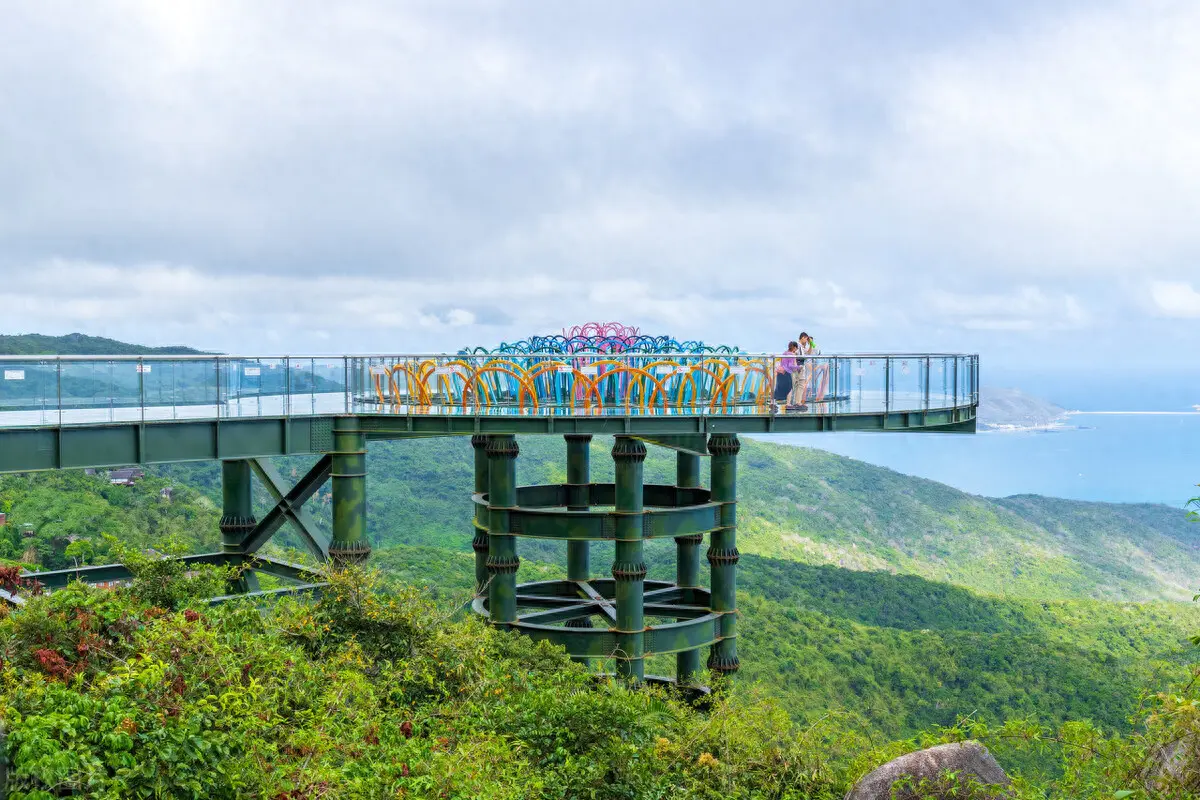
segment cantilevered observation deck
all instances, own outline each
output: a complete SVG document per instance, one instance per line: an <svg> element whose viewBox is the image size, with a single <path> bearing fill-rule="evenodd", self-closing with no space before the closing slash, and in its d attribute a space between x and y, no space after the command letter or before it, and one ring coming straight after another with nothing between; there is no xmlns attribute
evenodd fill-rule
<svg viewBox="0 0 1200 800"><path fill-rule="evenodd" d="M268 456L326 452L333 418L353 416L368 439L483 433L581 433L649 435L831 431L911 431L974 432L978 377L978 356L942 354L853 354L809 358L810 382L805 410L775 409L769 401L779 355L661 353L565 356L561 354L463 355L106 357L0 357L0 472Z"/></svg>
<svg viewBox="0 0 1200 800"><path fill-rule="evenodd" d="M258 555L257 550L288 522L317 559L360 560L370 553L366 519L366 450L368 440L470 435L475 455L476 611L500 625L561 644L578 660L614 658L620 673L636 681L644 678L644 658L674 652L679 682L692 683L700 670L700 648L711 647L707 665L715 673L736 671L736 461L739 433L866 431L974 432L978 395L978 357L958 354L849 354L808 358L797 374L796 408L776 407L771 398L782 355L746 353L659 338L631 346L629 336L545 338L553 347L508 346L494 352L336 356L0 357L0 473L218 459L223 462L223 552L190 557L193 562L242 564L295 581L290 590L319 584L319 576L303 567ZM567 484L518 487L516 435L557 434L567 439ZM568 580L517 585L517 539L521 536L567 540ZM679 551L676 582L645 581L643 542L657 537L673 537ZM641 470L648 442L677 452L675 485L643 485ZM589 442L594 434L614 435L615 484L590 483ZM31 575L51 589L72 579L119 580L129 573L119 564ZM333 485L333 539L323 536L302 506L329 479ZM290 487L264 458L303 454L319 455L310 472ZM606 578L592 574L588 542L614 540L617 554ZM254 473L277 504L256 520L250 500ZM709 587L701 586L699 553L708 534ZM710 488L700 487L700 456L711 455Z"/></svg>

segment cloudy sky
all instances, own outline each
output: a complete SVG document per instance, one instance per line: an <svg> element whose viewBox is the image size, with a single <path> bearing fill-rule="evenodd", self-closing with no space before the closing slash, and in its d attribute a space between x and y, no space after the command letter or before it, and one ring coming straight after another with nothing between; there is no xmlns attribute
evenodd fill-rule
<svg viewBox="0 0 1200 800"><path fill-rule="evenodd" d="M237 352L400 352L492 343L592 320L619 319L651 332L772 349L806 327L827 350L971 350L993 363L1104 364L1119 347L1158 363L1198 362L1200 333L1200 3L937 0L855 2L437 1L423 2L0 0L0 332L84 332L155 344L179 343Z"/></svg>

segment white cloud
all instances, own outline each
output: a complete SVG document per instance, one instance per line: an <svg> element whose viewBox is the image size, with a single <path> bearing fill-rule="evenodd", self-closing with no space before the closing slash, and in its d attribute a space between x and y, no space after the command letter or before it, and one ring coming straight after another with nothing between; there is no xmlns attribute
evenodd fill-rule
<svg viewBox="0 0 1200 800"><path fill-rule="evenodd" d="M938 271L999 272L1010 278L1091 280L1136 268L1181 276L1200 255L1200 230L1194 224L1200 210L1200 111L1200 4L1173 0L1131 0L1096 5L1077 13L1042 17L1019 34L967 42L915 61L909 84L896 94L892 124L895 135L875 152L875 169L861 189L872 195L888 236L926 257Z"/></svg>
<svg viewBox="0 0 1200 800"><path fill-rule="evenodd" d="M1076 297L1070 294L1052 294L1033 286L1024 286L1008 294L984 293L954 293L940 290L927 292L923 297L922 308L936 318L949 320L966 329L1003 332L1028 332L1078 329L1088 324L1089 316Z"/></svg>
<svg viewBox="0 0 1200 800"><path fill-rule="evenodd" d="M635 323L646 331L770 349L809 320L833 329L870 325L872 321L862 303L846 295L836 283L799 280L791 285L748 294L702 295L678 286L668 290L649 282L532 274L517 279L395 278L333 275L290 281L266 274L208 274L189 266L156 264L118 265L56 260L16 271L8 281L4 312L24 329L62 332L78 330L144 339L131 331L154 331L149 343L184 342L230 350L246 350L248 341L260 335L285 350L328 341L332 327L346 347L370 348L375 338L395 342L394 351L408 351L422 346L457 347L556 331L566 324L614 319ZM757 339L734 338L735 330L755 327Z"/></svg>
<svg viewBox="0 0 1200 800"><path fill-rule="evenodd" d="M1115 315L1131 330L1165 309L1145 302L1147 281L1184 282L1200 251L1200 142L1200 6L1182 2L1033 2L932 0L938 26L917 25L904 5L810 4L765 0L750 13L715 4L610 2L511 8L486 0L425 3L200 0L46 1L8 9L0 67L0 277L8 292L0 329L80 329L151 342L174 340L233 350L255 336L280 348L456 347L604 318L626 320L646 330L765 348L816 326L823 345L873 350L934 339L942 348L1006 346L1012 335L1077 329Z"/></svg>
<svg viewBox="0 0 1200 800"><path fill-rule="evenodd" d="M1156 281L1151 284L1150 289L1152 300L1157 311L1163 316L1171 318L1200 318L1200 292L1193 288L1190 283L1182 282L1174 282Z"/></svg>

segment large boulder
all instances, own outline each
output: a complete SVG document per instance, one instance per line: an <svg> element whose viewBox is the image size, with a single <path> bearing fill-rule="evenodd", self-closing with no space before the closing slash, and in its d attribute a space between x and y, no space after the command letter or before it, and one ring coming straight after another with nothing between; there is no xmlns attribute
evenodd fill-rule
<svg viewBox="0 0 1200 800"><path fill-rule="evenodd" d="M848 794L845 800L914 800L925 797L970 797L975 799L1008 797L1009 778L986 748L974 741L935 746L899 757L877 768L862 778ZM975 791L968 794L962 792L969 785L975 785ZM957 793L949 793L955 788L959 789ZM923 781L927 781L925 786L918 785Z"/></svg>

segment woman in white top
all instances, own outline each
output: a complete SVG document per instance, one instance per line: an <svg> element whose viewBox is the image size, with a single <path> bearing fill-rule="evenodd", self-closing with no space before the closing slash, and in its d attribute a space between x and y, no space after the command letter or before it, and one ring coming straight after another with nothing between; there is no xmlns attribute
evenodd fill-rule
<svg viewBox="0 0 1200 800"><path fill-rule="evenodd" d="M820 356L820 351L812 337L806 332L802 332L798 338L799 350L798 363L799 369L794 382L795 386L791 400L792 404L798 406L801 411L807 411L806 404L810 383L816 387L816 400L820 401L825 395L827 379L827 370L824 365L809 363L808 356Z"/></svg>

